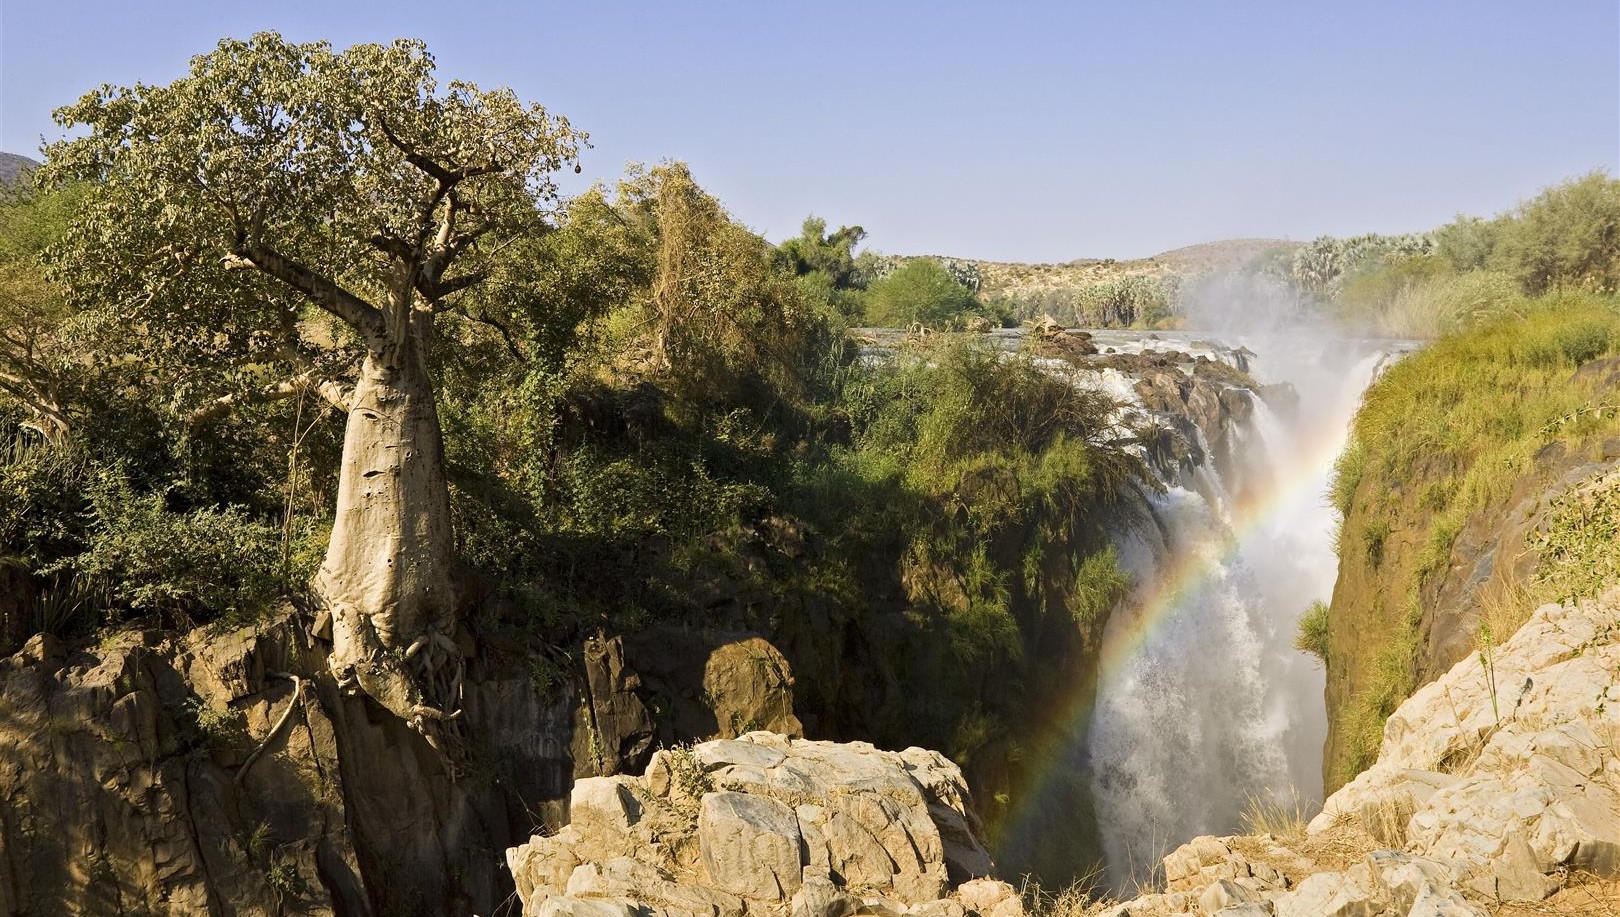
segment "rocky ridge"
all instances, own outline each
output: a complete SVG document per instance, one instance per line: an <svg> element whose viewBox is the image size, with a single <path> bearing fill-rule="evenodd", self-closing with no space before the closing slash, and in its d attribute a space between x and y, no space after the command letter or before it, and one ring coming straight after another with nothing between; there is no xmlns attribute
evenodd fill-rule
<svg viewBox="0 0 1620 917"><path fill-rule="evenodd" d="M1174 914L1273 915L1277 917L1443 917L1508 913L1531 906L1544 913L1606 912L1559 904L1568 900L1594 901L1611 896L1620 877L1620 590L1598 600L1543 607L1502 647L1463 661L1410 698L1388 719L1377 764L1332 795L1309 825L1283 838L1271 834L1197 838L1164 857L1165 889L1106 908L1109 917L1163 917Z"/></svg>
<svg viewBox="0 0 1620 917"><path fill-rule="evenodd" d="M891 753L860 742L842 744L791 739L767 731L655 753L644 775L591 778L577 782L570 798L571 823L553 836L538 836L506 853L526 915L549 917L731 917L744 914L780 914L795 917L846 917L857 914L928 917L1022 917L1022 902L1010 885L988 878L994 866L979 839L960 769L938 753L917 748Z"/></svg>

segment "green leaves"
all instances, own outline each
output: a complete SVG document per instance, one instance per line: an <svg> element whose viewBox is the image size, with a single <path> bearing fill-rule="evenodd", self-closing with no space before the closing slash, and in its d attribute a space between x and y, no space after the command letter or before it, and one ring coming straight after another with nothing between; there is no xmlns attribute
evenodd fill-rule
<svg viewBox="0 0 1620 917"><path fill-rule="evenodd" d="M49 147L40 178L56 186L80 181L95 188L72 227L51 251L52 275L103 336L100 349L130 354L164 380L187 379L182 414L225 399L263 395L279 379L340 380L352 371L361 344L374 349L409 332L411 312L457 310L461 294L497 271L517 241L542 235L558 197L552 174L572 161L586 135L505 89L486 91L465 82L437 83L434 59L420 40L362 45L337 53L326 42L294 43L267 31L245 40L227 39L192 60L187 74L167 85L102 86L55 113L61 125L86 131Z"/></svg>

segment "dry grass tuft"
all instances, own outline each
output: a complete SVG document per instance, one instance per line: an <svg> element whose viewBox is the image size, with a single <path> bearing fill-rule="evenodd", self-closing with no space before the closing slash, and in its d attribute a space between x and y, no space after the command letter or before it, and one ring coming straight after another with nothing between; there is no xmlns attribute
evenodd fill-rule
<svg viewBox="0 0 1620 917"><path fill-rule="evenodd" d="M1099 867L1059 891L1047 891L1033 877L1025 876L1020 892L1028 917L1095 917L1118 903L1100 891L1103 886L1103 870Z"/></svg>
<svg viewBox="0 0 1620 917"><path fill-rule="evenodd" d="M1284 800L1272 795L1249 794L1240 817L1244 834L1270 834L1284 844L1296 843L1304 838L1309 816L1306 811L1307 806L1296 789L1290 788L1290 798Z"/></svg>
<svg viewBox="0 0 1620 917"><path fill-rule="evenodd" d="M1498 904L1491 908L1491 913L1497 917L1620 917L1620 879L1604 879L1582 871L1569 875L1564 887L1550 897L1540 902L1519 902Z"/></svg>

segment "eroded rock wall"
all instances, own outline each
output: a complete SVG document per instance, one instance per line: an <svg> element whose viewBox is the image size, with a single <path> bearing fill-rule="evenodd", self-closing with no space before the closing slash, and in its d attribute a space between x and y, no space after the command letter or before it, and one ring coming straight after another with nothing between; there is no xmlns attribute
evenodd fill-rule
<svg viewBox="0 0 1620 917"><path fill-rule="evenodd" d="M259 626L234 630L206 628L176 638L154 631L124 631L89 645L68 646L40 635L0 663L0 910L0 914L256 914L423 915L488 913L512 893L501 852L542 826L562 826L575 777L620 772L651 754L658 696L627 663L617 638L598 641L571 666L515 647L484 647L468 670L462 717L449 755L430 747L418 733L364 697L343 694L327 675L325 645L289 609ZM728 633L698 659L695 685L667 672L656 688L701 702L707 686L736 689L720 716L792 730L792 677L779 653L758 637Z"/></svg>

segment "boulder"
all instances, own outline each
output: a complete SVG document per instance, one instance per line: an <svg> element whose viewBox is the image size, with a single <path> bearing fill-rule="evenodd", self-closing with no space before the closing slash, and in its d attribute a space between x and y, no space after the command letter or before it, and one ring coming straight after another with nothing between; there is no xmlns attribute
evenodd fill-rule
<svg viewBox="0 0 1620 917"><path fill-rule="evenodd" d="M1364 863L1342 872L1322 872L1305 878L1295 891L1279 896L1275 902L1276 917L1378 917L1390 902L1386 893L1374 879L1370 868Z"/></svg>
<svg viewBox="0 0 1620 917"><path fill-rule="evenodd" d="M1207 913L1211 913L1243 904L1257 903L1262 900L1260 894L1254 889L1230 879L1220 879L1208 886L1198 899L1201 908Z"/></svg>
<svg viewBox="0 0 1620 917"><path fill-rule="evenodd" d="M1022 917L1022 902L1010 886L984 877L993 869L969 811L967 788L958 768L942 756L919 748L887 753L864 743L813 742L757 732L654 754L643 777L614 776L578 781L571 800L572 822L556 833L507 850L507 859L526 913L573 913L556 899L609 901L665 911L671 917L692 914L720 917L744 911L808 917L845 917L856 912L933 917ZM952 876L961 876L962 892L952 895Z"/></svg>
<svg viewBox="0 0 1620 917"><path fill-rule="evenodd" d="M683 741L731 738L752 731L765 731L796 737L803 736L803 727L793 711L794 677L787 659L763 636L745 632L657 625L623 637L626 664L639 674L643 691L660 711L654 725L658 740L667 746Z"/></svg>
<svg viewBox="0 0 1620 917"><path fill-rule="evenodd" d="M861 906L860 900L844 891L826 875L812 875L805 877L799 889L794 893L790 908L790 917L849 917L857 912Z"/></svg>

